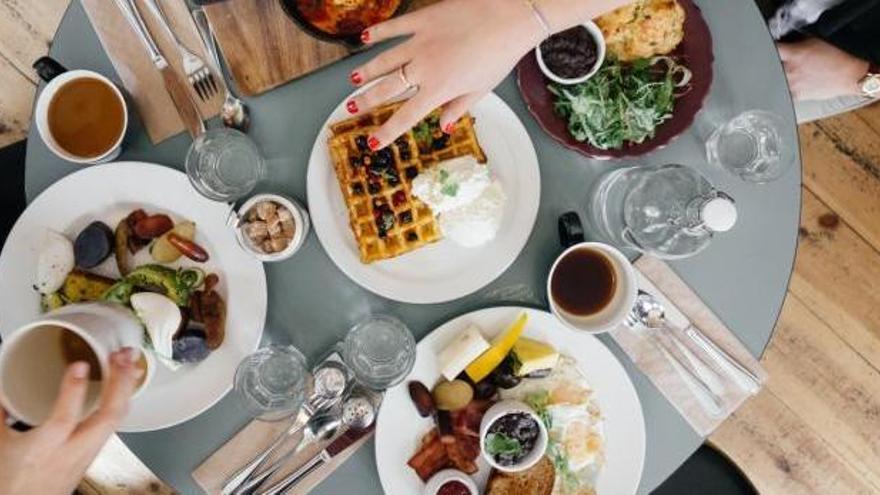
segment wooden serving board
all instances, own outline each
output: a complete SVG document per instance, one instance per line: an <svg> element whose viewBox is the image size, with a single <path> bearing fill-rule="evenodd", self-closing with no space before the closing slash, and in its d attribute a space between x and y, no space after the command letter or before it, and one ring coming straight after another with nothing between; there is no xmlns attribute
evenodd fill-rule
<svg viewBox="0 0 880 495"><path fill-rule="evenodd" d="M203 7L206 13L234 81L240 93L247 96L255 96L342 59L350 54L344 45L318 40L302 30L287 16L278 0L226 0ZM416 0L409 9L413 10L439 0Z"/></svg>

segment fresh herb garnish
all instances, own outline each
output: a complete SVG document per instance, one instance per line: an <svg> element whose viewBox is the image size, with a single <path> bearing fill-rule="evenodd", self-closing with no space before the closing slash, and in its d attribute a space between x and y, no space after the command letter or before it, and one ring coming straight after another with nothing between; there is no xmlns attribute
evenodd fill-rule
<svg viewBox="0 0 880 495"><path fill-rule="evenodd" d="M452 197L456 196L459 189L459 184L455 183L448 183L443 185L441 189L441 193L447 196L451 196Z"/></svg>
<svg viewBox="0 0 880 495"><path fill-rule="evenodd" d="M685 91L691 76L690 70L668 57L655 57L626 64L608 59L592 78L581 84L566 86L553 83L547 87L555 97L554 108L557 114L567 120L569 133L578 141L585 141L599 149L618 149L629 143L641 143L653 137L658 126L672 117L674 102L678 91Z"/></svg>
<svg viewBox="0 0 880 495"><path fill-rule="evenodd" d="M489 433L486 438L486 452L493 456L500 455L504 455L515 456L519 455L522 450L522 446L518 439L509 436L503 433L497 432L499 433Z"/></svg>
<svg viewBox="0 0 880 495"><path fill-rule="evenodd" d="M548 409L549 401L549 393L546 389L541 391L530 393L525 398L524 402L532 408L540 418L548 431L552 429L552 417Z"/></svg>

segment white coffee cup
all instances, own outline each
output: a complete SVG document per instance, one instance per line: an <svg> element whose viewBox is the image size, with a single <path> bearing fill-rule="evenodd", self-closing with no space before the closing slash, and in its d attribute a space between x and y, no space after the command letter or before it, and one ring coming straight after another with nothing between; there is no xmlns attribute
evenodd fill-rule
<svg viewBox="0 0 880 495"><path fill-rule="evenodd" d="M39 319L18 329L7 338L0 349L0 401L10 415L30 425L39 425L47 419L53 408L64 373L69 363L62 349L62 336L68 331L87 343L99 364L102 380L89 380L86 403L82 414L87 415L95 410L104 384L110 372L109 357L111 353L124 347L141 348L143 331L139 322L132 312L120 306L108 303L86 303L67 306L48 313ZM155 366L148 352L142 354L146 371L139 386L138 393L145 388Z"/></svg>
<svg viewBox="0 0 880 495"><path fill-rule="evenodd" d="M547 293L551 311L559 321L571 329L591 333L601 333L609 331L624 323L635 303L638 290L638 282L633 265L624 254L612 246L597 242L583 242L583 232L577 214L567 213L560 218L560 238L566 248L557 258L551 267L547 280ZM613 292L608 303L596 312L588 315L579 315L570 313L560 306L555 299L552 288L552 282L561 261L578 250L590 250L601 254L610 264L614 274L615 282Z"/></svg>
<svg viewBox="0 0 880 495"><path fill-rule="evenodd" d="M118 157L121 151L122 142L128 126L128 109L123 94L113 82L101 74L88 70L67 70L55 61L47 57L42 57L35 65L39 74L47 83L40 94L35 105L33 119L42 140L53 153L65 160L83 165L105 163L113 160ZM83 157L75 155L61 147L51 133L48 120L50 105L54 97L61 88L72 81L86 78L95 79L104 83L113 90L122 105L123 113L123 124L120 133L113 146L99 156Z"/></svg>

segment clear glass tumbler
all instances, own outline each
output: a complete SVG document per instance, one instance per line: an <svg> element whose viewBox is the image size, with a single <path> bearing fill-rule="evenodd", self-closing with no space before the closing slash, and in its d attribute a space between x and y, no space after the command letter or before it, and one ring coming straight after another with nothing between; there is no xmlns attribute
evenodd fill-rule
<svg viewBox="0 0 880 495"><path fill-rule="evenodd" d="M785 174L794 162L794 153L796 144L785 128L785 121L779 116L770 112L759 110L749 110L737 116L714 130L707 140L706 147L707 157L710 163L724 168L746 181L756 183L766 183L777 179Z"/></svg>
<svg viewBox="0 0 880 495"><path fill-rule="evenodd" d="M249 412L254 416L267 421L279 420L298 412L311 392L313 381L307 366L307 360L299 350L289 345L270 345L251 354L240 363L235 373L234 388Z"/></svg>
<svg viewBox="0 0 880 495"><path fill-rule="evenodd" d="M401 382L413 368L416 355L416 345L414 337L406 325L396 318L385 315L374 315L355 325L349 332L342 344L342 358L350 368L359 382L373 390L384 390Z"/></svg>
<svg viewBox="0 0 880 495"><path fill-rule="evenodd" d="M265 165L256 144L246 135L234 129L222 128L209 130L194 140L187 154L185 165L187 174L194 188L207 198L217 201L233 202L250 193L265 173Z"/></svg>

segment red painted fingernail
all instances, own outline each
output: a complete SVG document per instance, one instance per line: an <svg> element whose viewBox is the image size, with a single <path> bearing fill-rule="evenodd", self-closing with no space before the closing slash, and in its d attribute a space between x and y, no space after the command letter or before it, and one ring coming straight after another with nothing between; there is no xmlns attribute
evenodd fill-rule
<svg viewBox="0 0 880 495"><path fill-rule="evenodd" d="M448 134L452 134L453 130L454 130L455 124L454 122L450 122L446 124L446 125L443 129L444 133Z"/></svg>
<svg viewBox="0 0 880 495"><path fill-rule="evenodd" d="M368 139L368 144L369 148L373 151L375 151L379 148L380 144L379 140L372 136Z"/></svg>
<svg viewBox="0 0 880 495"><path fill-rule="evenodd" d="M355 71L351 73L350 78L351 82L355 85L360 85L363 81L361 74L357 71Z"/></svg>
<svg viewBox="0 0 880 495"><path fill-rule="evenodd" d="M370 40L370 35L369 30L363 30L360 36L360 39L362 43L368 43Z"/></svg>
<svg viewBox="0 0 880 495"><path fill-rule="evenodd" d="M350 100L346 103L346 108L347 110L350 114L354 114L358 112L358 107L355 101L354 100Z"/></svg>

